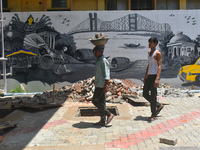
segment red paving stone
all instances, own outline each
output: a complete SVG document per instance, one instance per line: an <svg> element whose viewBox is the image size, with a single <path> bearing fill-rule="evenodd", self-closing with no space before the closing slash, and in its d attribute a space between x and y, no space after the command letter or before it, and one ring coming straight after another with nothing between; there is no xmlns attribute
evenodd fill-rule
<svg viewBox="0 0 200 150"><path fill-rule="evenodd" d="M56 121L46 123L42 128L43 129L47 129L51 127L54 127L58 125L62 125L68 123L70 123L64 119L60 119L62 120L54 120Z"/></svg>
<svg viewBox="0 0 200 150"><path fill-rule="evenodd" d="M70 123L64 119L60 119L62 120L54 120L56 121L46 123L43 127L41 125L34 126L34 127L32 126L20 128L17 128L11 132L9 132L4 135L5 137L7 136L11 136L11 135L13 136L19 134L24 134L32 132L34 132L41 129L41 126L43 130L44 129L47 129L51 127L54 127L58 125L62 125L68 123Z"/></svg>
<svg viewBox="0 0 200 150"><path fill-rule="evenodd" d="M192 111L191 113L188 113L180 117L178 117L174 119L168 120L158 124L150 127L145 130L140 130L140 131L130 135L127 135L127 137L120 137L120 140L115 140L112 142L106 142L105 144L107 148L130 148L130 145L136 145L139 143L144 142L144 140L145 140L158 135L159 134L163 134L161 133L167 132L177 126L182 125L196 118L199 118L200 116L200 109L196 111Z"/></svg>

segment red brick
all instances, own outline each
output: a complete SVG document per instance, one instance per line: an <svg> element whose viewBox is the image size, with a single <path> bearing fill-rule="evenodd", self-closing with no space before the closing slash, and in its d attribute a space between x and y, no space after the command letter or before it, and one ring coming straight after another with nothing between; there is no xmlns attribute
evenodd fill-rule
<svg viewBox="0 0 200 150"><path fill-rule="evenodd" d="M154 129L155 131L155 129L159 129L160 128L156 125L151 127Z"/></svg>
<svg viewBox="0 0 200 150"><path fill-rule="evenodd" d="M128 135L128 138L130 142L135 141L136 137L135 139L135 135Z"/></svg>
<svg viewBox="0 0 200 150"><path fill-rule="evenodd" d="M142 136L141 132L136 132L134 133L135 137L139 136L140 138Z"/></svg>
<svg viewBox="0 0 200 150"><path fill-rule="evenodd" d="M169 130L167 128L163 128L159 130L162 132L167 132Z"/></svg>
<svg viewBox="0 0 200 150"><path fill-rule="evenodd" d="M113 143L111 142L105 142L106 147L109 148L113 148Z"/></svg>
<svg viewBox="0 0 200 150"><path fill-rule="evenodd" d="M161 129L165 127L162 123L158 124L156 125Z"/></svg>
<svg viewBox="0 0 200 150"><path fill-rule="evenodd" d="M155 132L150 132L149 134L150 138L152 136L157 136L157 133Z"/></svg>
<svg viewBox="0 0 200 150"><path fill-rule="evenodd" d="M123 142L128 141L128 138L126 137L121 137L121 141Z"/></svg>
<svg viewBox="0 0 200 150"><path fill-rule="evenodd" d="M135 139L143 139L143 137L141 133L140 132L136 132L135 135Z"/></svg>
<svg viewBox="0 0 200 150"><path fill-rule="evenodd" d="M121 148L129 148L129 145L126 143L122 143Z"/></svg>
<svg viewBox="0 0 200 150"><path fill-rule="evenodd" d="M119 140L114 140L113 143L115 144L119 143L118 144L122 142Z"/></svg>
<svg viewBox="0 0 200 150"><path fill-rule="evenodd" d="M154 131L152 127L148 128L145 129L149 132L150 132Z"/></svg>
<svg viewBox="0 0 200 150"><path fill-rule="evenodd" d="M122 95L121 92L118 92L117 95L121 96Z"/></svg>
<svg viewBox="0 0 200 150"><path fill-rule="evenodd" d="M156 135L157 134L160 134L164 131L159 130L155 130Z"/></svg>
<svg viewBox="0 0 200 150"><path fill-rule="evenodd" d="M164 122L163 125L166 127L164 128L171 129L172 128L170 124L168 122Z"/></svg>

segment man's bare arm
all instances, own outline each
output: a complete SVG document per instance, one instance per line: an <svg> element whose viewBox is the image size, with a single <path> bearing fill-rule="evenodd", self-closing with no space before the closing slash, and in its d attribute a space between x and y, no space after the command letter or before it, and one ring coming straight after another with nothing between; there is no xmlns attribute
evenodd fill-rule
<svg viewBox="0 0 200 150"><path fill-rule="evenodd" d="M104 91L104 93L107 93L108 89L108 85L110 84L109 80L105 80Z"/></svg>
<svg viewBox="0 0 200 150"><path fill-rule="evenodd" d="M157 52L156 58L158 66L157 74L156 79L154 85L155 87L159 87L159 81L161 73L161 69L162 59L162 54L159 52Z"/></svg>

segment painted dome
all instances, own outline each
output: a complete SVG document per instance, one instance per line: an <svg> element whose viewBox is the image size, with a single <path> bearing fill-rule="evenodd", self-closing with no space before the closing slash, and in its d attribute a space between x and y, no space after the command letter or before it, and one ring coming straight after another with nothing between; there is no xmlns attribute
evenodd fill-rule
<svg viewBox="0 0 200 150"><path fill-rule="evenodd" d="M182 33L184 32L179 32L173 37L172 38L170 41L170 43L174 43L182 41L188 42L192 42L192 40L190 39L191 38L186 35Z"/></svg>
<svg viewBox="0 0 200 150"><path fill-rule="evenodd" d="M19 31L15 30L10 30L12 31L8 31L5 35L5 38L9 38L11 41L16 38L24 39L23 38L23 36Z"/></svg>

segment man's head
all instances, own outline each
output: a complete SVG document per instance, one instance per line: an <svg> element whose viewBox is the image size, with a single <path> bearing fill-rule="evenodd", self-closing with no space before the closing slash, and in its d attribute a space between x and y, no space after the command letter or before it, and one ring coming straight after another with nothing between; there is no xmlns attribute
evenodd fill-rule
<svg viewBox="0 0 200 150"><path fill-rule="evenodd" d="M104 51L104 45L99 45L101 46L95 46L93 49L93 51L94 55L98 58L102 56Z"/></svg>
<svg viewBox="0 0 200 150"><path fill-rule="evenodd" d="M158 39L156 37L152 37L148 40L149 44L149 48L153 48L157 46L158 42Z"/></svg>

